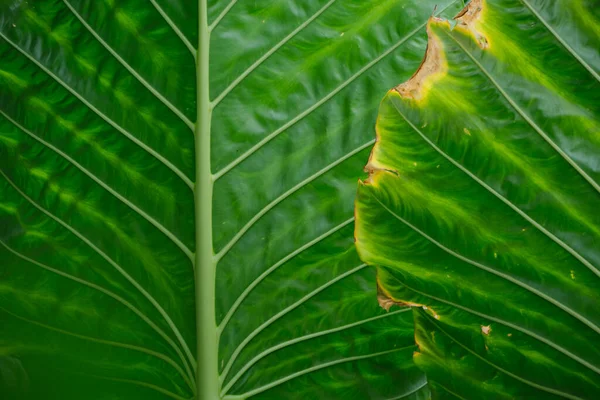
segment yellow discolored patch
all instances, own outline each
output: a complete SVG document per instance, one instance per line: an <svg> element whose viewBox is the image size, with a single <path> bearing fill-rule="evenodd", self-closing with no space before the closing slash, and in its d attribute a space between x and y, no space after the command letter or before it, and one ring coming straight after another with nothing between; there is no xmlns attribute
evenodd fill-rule
<svg viewBox="0 0 600 400"><path fill-rule="evenodd" d="M50 176L46 171L40 168L36 168L36 167L30 169L29 171L31 175L42 179L43 180L48 180Z"/></svg>
<svg viewBox="0 0 600 400"><path fill-rule="evenodd" d="M9 148L17 148L20 142L13 138L2 135L0 135L0 142L1 142Z"/></svg>
<svg viewBox="0 0 600 400"><path fill-rule="evenodd" d="M0 82L7 83L11 89L20 89L19 91L27 87L29 82L8 71L2 70L0 68Z"/></svg>
<svg viewBox="0 0 600 400"><path fill-rule="evenodd" d="M0 204L0 211L2 211L8 214L16 214L18 210L17 207L10 205L4 204ZM36 232L34 231L25 231L24 236L26 236L30 233L28 232Z"/></svg>

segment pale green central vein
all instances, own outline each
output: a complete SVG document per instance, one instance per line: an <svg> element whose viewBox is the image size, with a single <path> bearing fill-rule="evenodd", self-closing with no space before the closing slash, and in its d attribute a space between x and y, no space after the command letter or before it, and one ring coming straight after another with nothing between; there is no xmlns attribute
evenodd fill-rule
<svg viewBox="0 0 600 400"><path fill-rule="evenodd" d="M215 298L216 264L214 257L212 231L213 227L212 220L213 183L211 171L211 122L212 112L209 96L209 60L210 34L208 26L207 0L199 0L198 5L199 12L198 27L198 53L196 64L197 118L195 128L195 146L196 182L194 188L196 246L195 273L196 336L198 368L197 375L198 398L202 400L219 400L218 363L218 336L216 322Z"/></svg>
<svg viewBox="0 0 600 400"><path fill-rule="evenodd" d="M352 222L352 218L323 235L298 249L264 272L247 287L236 301L219 326L215 327L215 288L216 264L254 224L274 206L288 197L304 185L337 165L355 153L348 154L295 186L269 204L249 221L215 257L212 236L212 207L214 182L278 135L317 109L424 28L425 23L418 27L405 37L361 69L333 91L312 106L266 137L216 174L212 175L210 157L210 127L213 107L265 60L328 8L336 0L331 0L309 20L304 23L258 60L240 76L211 104L209 96L209 62L210 32L217 26L236 4L238 0L232 0L209 26L206 0L199 0L199 38L197 62L197 119L195 128L196 182L194 193L196 208L195 224L196 228L196 267L197 343L199 364L197 382L200 399L212 400L220 398L218 391L219 380L218 373L218 338L241 303L261 280L289 259L322 239ZM251 334L236 350L238 354L252 338ZM221 378L224 379L236 356L232 356L224 373ZM311 371L302 371L283 380L287 380ZM268 389L260 388L256 393ZM277 319L277 315L267 322ZM342 279L343 275L335 279ZM258 329L253 335L258 334ZM339 362L352 360L348 359Z"/></svg>

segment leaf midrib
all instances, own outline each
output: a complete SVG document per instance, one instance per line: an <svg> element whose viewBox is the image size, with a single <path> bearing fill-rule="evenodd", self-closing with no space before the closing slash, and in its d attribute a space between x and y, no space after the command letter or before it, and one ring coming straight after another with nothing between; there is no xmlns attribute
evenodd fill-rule
<svg viewBox="0 0 600 400"><path fill-rule="evenodd" d="M208 24L207 0L198 0L198 49L196 61L196 83L197 107L195 129L195 184L193 189L195 208L194 224L196 237L195 272L196 338L197 359L198 363L196 382L199 399L214 400L219 399L218 360L218 335L216 321L216 295L215 291L216 273L216 261L214 255L212 231L212 207L214 182L211 171L211 128L212 109L210 101L209 72L210 30Z"/></svg>

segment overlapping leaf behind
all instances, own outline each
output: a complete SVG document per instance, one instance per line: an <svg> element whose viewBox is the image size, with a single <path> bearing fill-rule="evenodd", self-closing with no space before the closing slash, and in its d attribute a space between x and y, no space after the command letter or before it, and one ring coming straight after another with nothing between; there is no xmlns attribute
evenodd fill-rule
<svg viewBox="0 0 600 400"><path fill-rule="evenodd" d="M390 91L381 104L377 125L377 141L367 165L370 177L358 187L356 236L360 257L367 263L378 266L379 290L392 301L415 305L416 338L420 349L414 360L428 375L436 399L595 399L600 397L600 120L600 8L595 1L473 0L455 21L432 18L428 23L429 45L425 61L412 79Z"/></svg>

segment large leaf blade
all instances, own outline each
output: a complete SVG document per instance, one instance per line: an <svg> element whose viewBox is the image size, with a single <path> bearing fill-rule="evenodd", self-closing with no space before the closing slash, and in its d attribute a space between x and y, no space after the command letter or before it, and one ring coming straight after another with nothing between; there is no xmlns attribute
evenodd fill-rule
<svg viewBox="0 0 600 400"><path fill-rule="evenodd" d="M555 398L597 398L600 358L595 343L599 334L598 293L598 178L595 164L598 152L598 100L597 57L590 50L597 41L580 19L594 18L593 8L584 13L584 2L473 1L452 30L448 21L432 20L429 25L430 42L426 62L414 79L390 92L381 106L378 123L379 138L368 167L372 170L370 179L359 187L357 237L361 259L382 267L377 278L385 293L396 300L425 306L428 312L417 312L417 339L424 353L415 359L439 385L441 395L463 398ZM555 29L551 27L559 17L564 23Z"/></svg>
<svg viewBox="0 0 600 400"><path fill-rule="evenodd" d="M382 91L416 67L424 49L424 22L437 2L386 1L210 2L207 9L210 29L210 107L197 97L209 60L196 43L207 41L205 21L195 19L207 2L45 0L35 3L13 0L0 7L0 130L2 218L2 354L20 359L31 380L30 397L80 398L83 390L88 398L202 398L204 387L196 388L195 370L214 375L217 384L232 397L262 397L361 398L425 398L429 392L424 377L409 360L414 344L409 312L384 313L375 302L374 273L358 260L352 244L352 199L359 163L372 142L369 135ZM197 226L194 205L214 205L213 224L200 229L212 231L219 264L205 263L195 254ZM210 276L216 266L216 316L196 322L194 314L206 304L195 305L193 265ZM195 166L205 158L207 146L193 150L206 136L206 118L196 123L196 114L209 115L212 109L211 177L204 170L202 180L216 179L213 201L195 186ZM196 367L196 339L212 338L220 334L219 366L201 357ZM460 2L446 1L439 9L452 15ZM214 283L199 281L203 291Z"/></svg>

